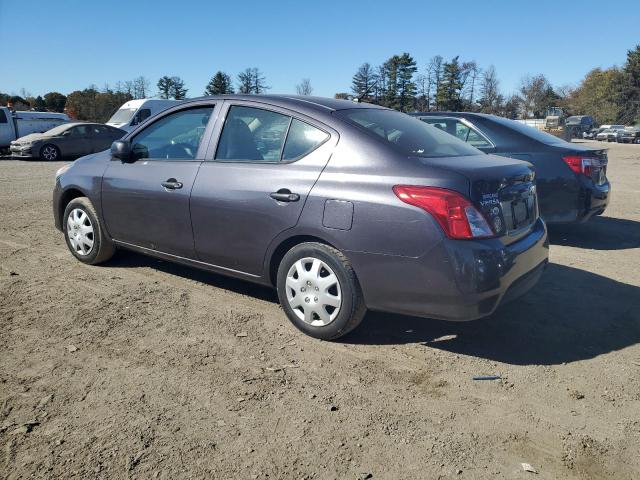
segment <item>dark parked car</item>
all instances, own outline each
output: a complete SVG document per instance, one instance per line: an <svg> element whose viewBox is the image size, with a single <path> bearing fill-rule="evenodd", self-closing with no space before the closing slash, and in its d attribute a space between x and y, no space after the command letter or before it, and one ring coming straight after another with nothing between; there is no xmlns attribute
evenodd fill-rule
<svg viewBox="0 0 640 480"><path fill-rule="evenodd" d="M623 130L617 130L616 141L619 143L623 143L640 144L640 128L636 127L628 127Z"/></svg>
<svg viewBox="0 0 640 480"><path fill-rule="evenodd" d="M536 172L536 182L539 198L541 215L547 223L559 223L582 222L605 211L610 196L610 185L606 176L607 162L607 149L595 148L568 142L549 134L515 121L491 115L472 113L429 112L412 114L425 122L440 128L487 153L525 160L534 165Z"/></svg>
<svg viewBox="0 0 640 480"><path fill-rule="evenodd" d="M309 97L261 96L226 96L189 100L147 121L105 152L85 157L59 170L53 195L55 226L63 232L70 251L79 260L92 265L108 260L118 247L276 287L285 314L299 329L314 337L329 339L344 335L359 324L367 308L451 320L470 320L489 315L501 304L526 292L538 279L548 259L547 229L538 214L533 168L527 162L488 155L443 132L397 111L347 101Z"/></svg>
<svg viewBox="0 0 640 480"><path fill-rule="evenodd" d="M565 122L565 129L567 133L568 138L583 138L583 133L590 132L593 128L593 117L586 115L569 116Z"/></svg>
<svg viewBox="0 0 640 480"><path fill-rule="evenodd" d="M11 154L15 157L34 158L50 161L59 160L65 157L77 157L109 149L113 141L122 137L127 132L117 128L97 123L67 123L53 128L43 133L36 133L25 136L11 142L10 147Z"/></svg>

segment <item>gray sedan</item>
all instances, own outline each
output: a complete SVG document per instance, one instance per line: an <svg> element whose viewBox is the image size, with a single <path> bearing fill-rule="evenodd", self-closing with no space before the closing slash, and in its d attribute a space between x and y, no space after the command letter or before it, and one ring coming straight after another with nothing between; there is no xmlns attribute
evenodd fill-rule
<svg viewBox="0 0 640 480"><path fill-rule="evenodd" d="M528 162L486 154L450 135L405 114L375 106L325 98L239 95L196 99L166 110L114 143L110 151L88 156L58 170L53 197L54 220L73 256L86 264L104 263L120 248L275 287L285 314L296 327L314 337L332 340L356 328L368 309L452 320L471 320L491 314L499 305L523 294L537 282L549 258L546 226L539 216L533 168Z"/></svg>
<svg viewBox="0 0 640 480"><path fill-rule="evenodd" d="M43 133L36 133L25 136L11 142L10 149L12 156L22 158L37 158L48 161L60 160L64 157L77 157L105 150L109 148L112 142L122 137L126 132L117 128L97 123L68 123L56 127Z"/></svg>

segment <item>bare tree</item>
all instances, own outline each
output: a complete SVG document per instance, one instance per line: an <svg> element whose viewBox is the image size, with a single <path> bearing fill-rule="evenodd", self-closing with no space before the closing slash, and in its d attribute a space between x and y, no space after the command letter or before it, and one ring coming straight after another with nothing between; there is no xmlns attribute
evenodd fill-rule
<svg viewBox="0 0 640 480"><path fill-rule="evenodd" d="M495 67L491 64L482 74L480 88L480 97L479 102L481 111L484 113L496 114L500 113L504 99L503 98L499 91L499 82Z"/></svg>
<svg viewBox="0 0 640 480"><path fill-rule="evenodd" d="M148 96L150 87L150 81L143 76L139 76L133 80L133 92L132 94L134 98L145 98Z"/></svg>
<svg viewBox="0 0 640 480"><path fill-rule="evenodd" d="M477 79L480 73L480 69L478 66L476 60L462 63L463 77L463 88L462 95L468 102L470 108L474 110L474 102L477 85Z"/></svg>
<svg viewBox="0 0 640 480"><path fill-rule="evenodd" d="M427 67L427 75L429 82L427 96L434 99L429 110L434 109L439 111L438 96L438 92L440 91L441 87L443 71L443 58L439 55L435 55L430 61Z"/></svg>
<svg viewBox="0 0 640 480"><path fill-rule="evenodd" d="M252 68L248 68L238 74L238 89L239 93L250 94L260 94L272 87L266 85L265 77L258 68L254 67Z"/></svg>
<svg viewBox="0 0 640 480"><path fill-rule="evenodd" d="M301 83L297 85L296 86L296 90L298 95L311 95L313 91L313 89L311 85L310 79L306 78L302 79Z"/></svg>

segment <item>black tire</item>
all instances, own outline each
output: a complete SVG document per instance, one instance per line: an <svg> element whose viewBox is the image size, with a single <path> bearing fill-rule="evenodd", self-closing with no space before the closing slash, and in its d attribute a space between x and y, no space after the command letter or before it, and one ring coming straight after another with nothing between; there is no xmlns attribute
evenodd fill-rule
<svg viewBox="0 0 640 480"><path fill-rule="evenodd" d="M358 280L350 263L343 253L332 247L319 243L310 242L297 245L287 252L280 263L277 274L277 289L280 303L290 321L301 331L312 337L324 340L336 339L347 334L358 326L366 313L366 307ZM295 263L306 258L318 259L326 264L336 275L341 293L342 300L337 314L334 319L327 324L322 326L312 325L299 318L287 299L287 275Z"/></svg>
<svg viewBox="0 0 640 480"><path fill-rule="evenodd" d="M94 265L106 262L115 254L115 246L105 233L105 229L100 222L97 214L90 200L86 197L78 197L70 201L67 205L64 212L62 225L65 239L67 245L72 254L80 261L87 264ZM85 218L81 225L91 227L92 232L89 238L93 242L90 248L85 244L81 242L75 246L72 243L69 232L69 216L74 212L75 217L77 211L84 212L89 222ZM78 225L79 223L75 218L71 218L72 225ZM71 231L80 234L79 230L71 226ZM79 241L74 238L74 241Z"/></svg>

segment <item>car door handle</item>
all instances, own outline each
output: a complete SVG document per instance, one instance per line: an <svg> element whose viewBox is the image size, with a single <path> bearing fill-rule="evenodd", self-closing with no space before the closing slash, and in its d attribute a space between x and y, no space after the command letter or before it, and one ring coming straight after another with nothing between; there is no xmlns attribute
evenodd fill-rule
<svg viewBox="0 0 640 480"><path fill-rule="evenodd" d="M171 178L161 183L163 184L160 184L165 188L171 190L180 189L184 186L183 185L180 181L179 183L175 178Z"/></svg>
<svg viewBox="0 0 640 480"><path fill-rule="evenodd" d="M298 194L294 193L287 189L281 189L276 192L270 193L270 197L278 201L283 202L294 202L299 201L300 197Z"/></svg>

